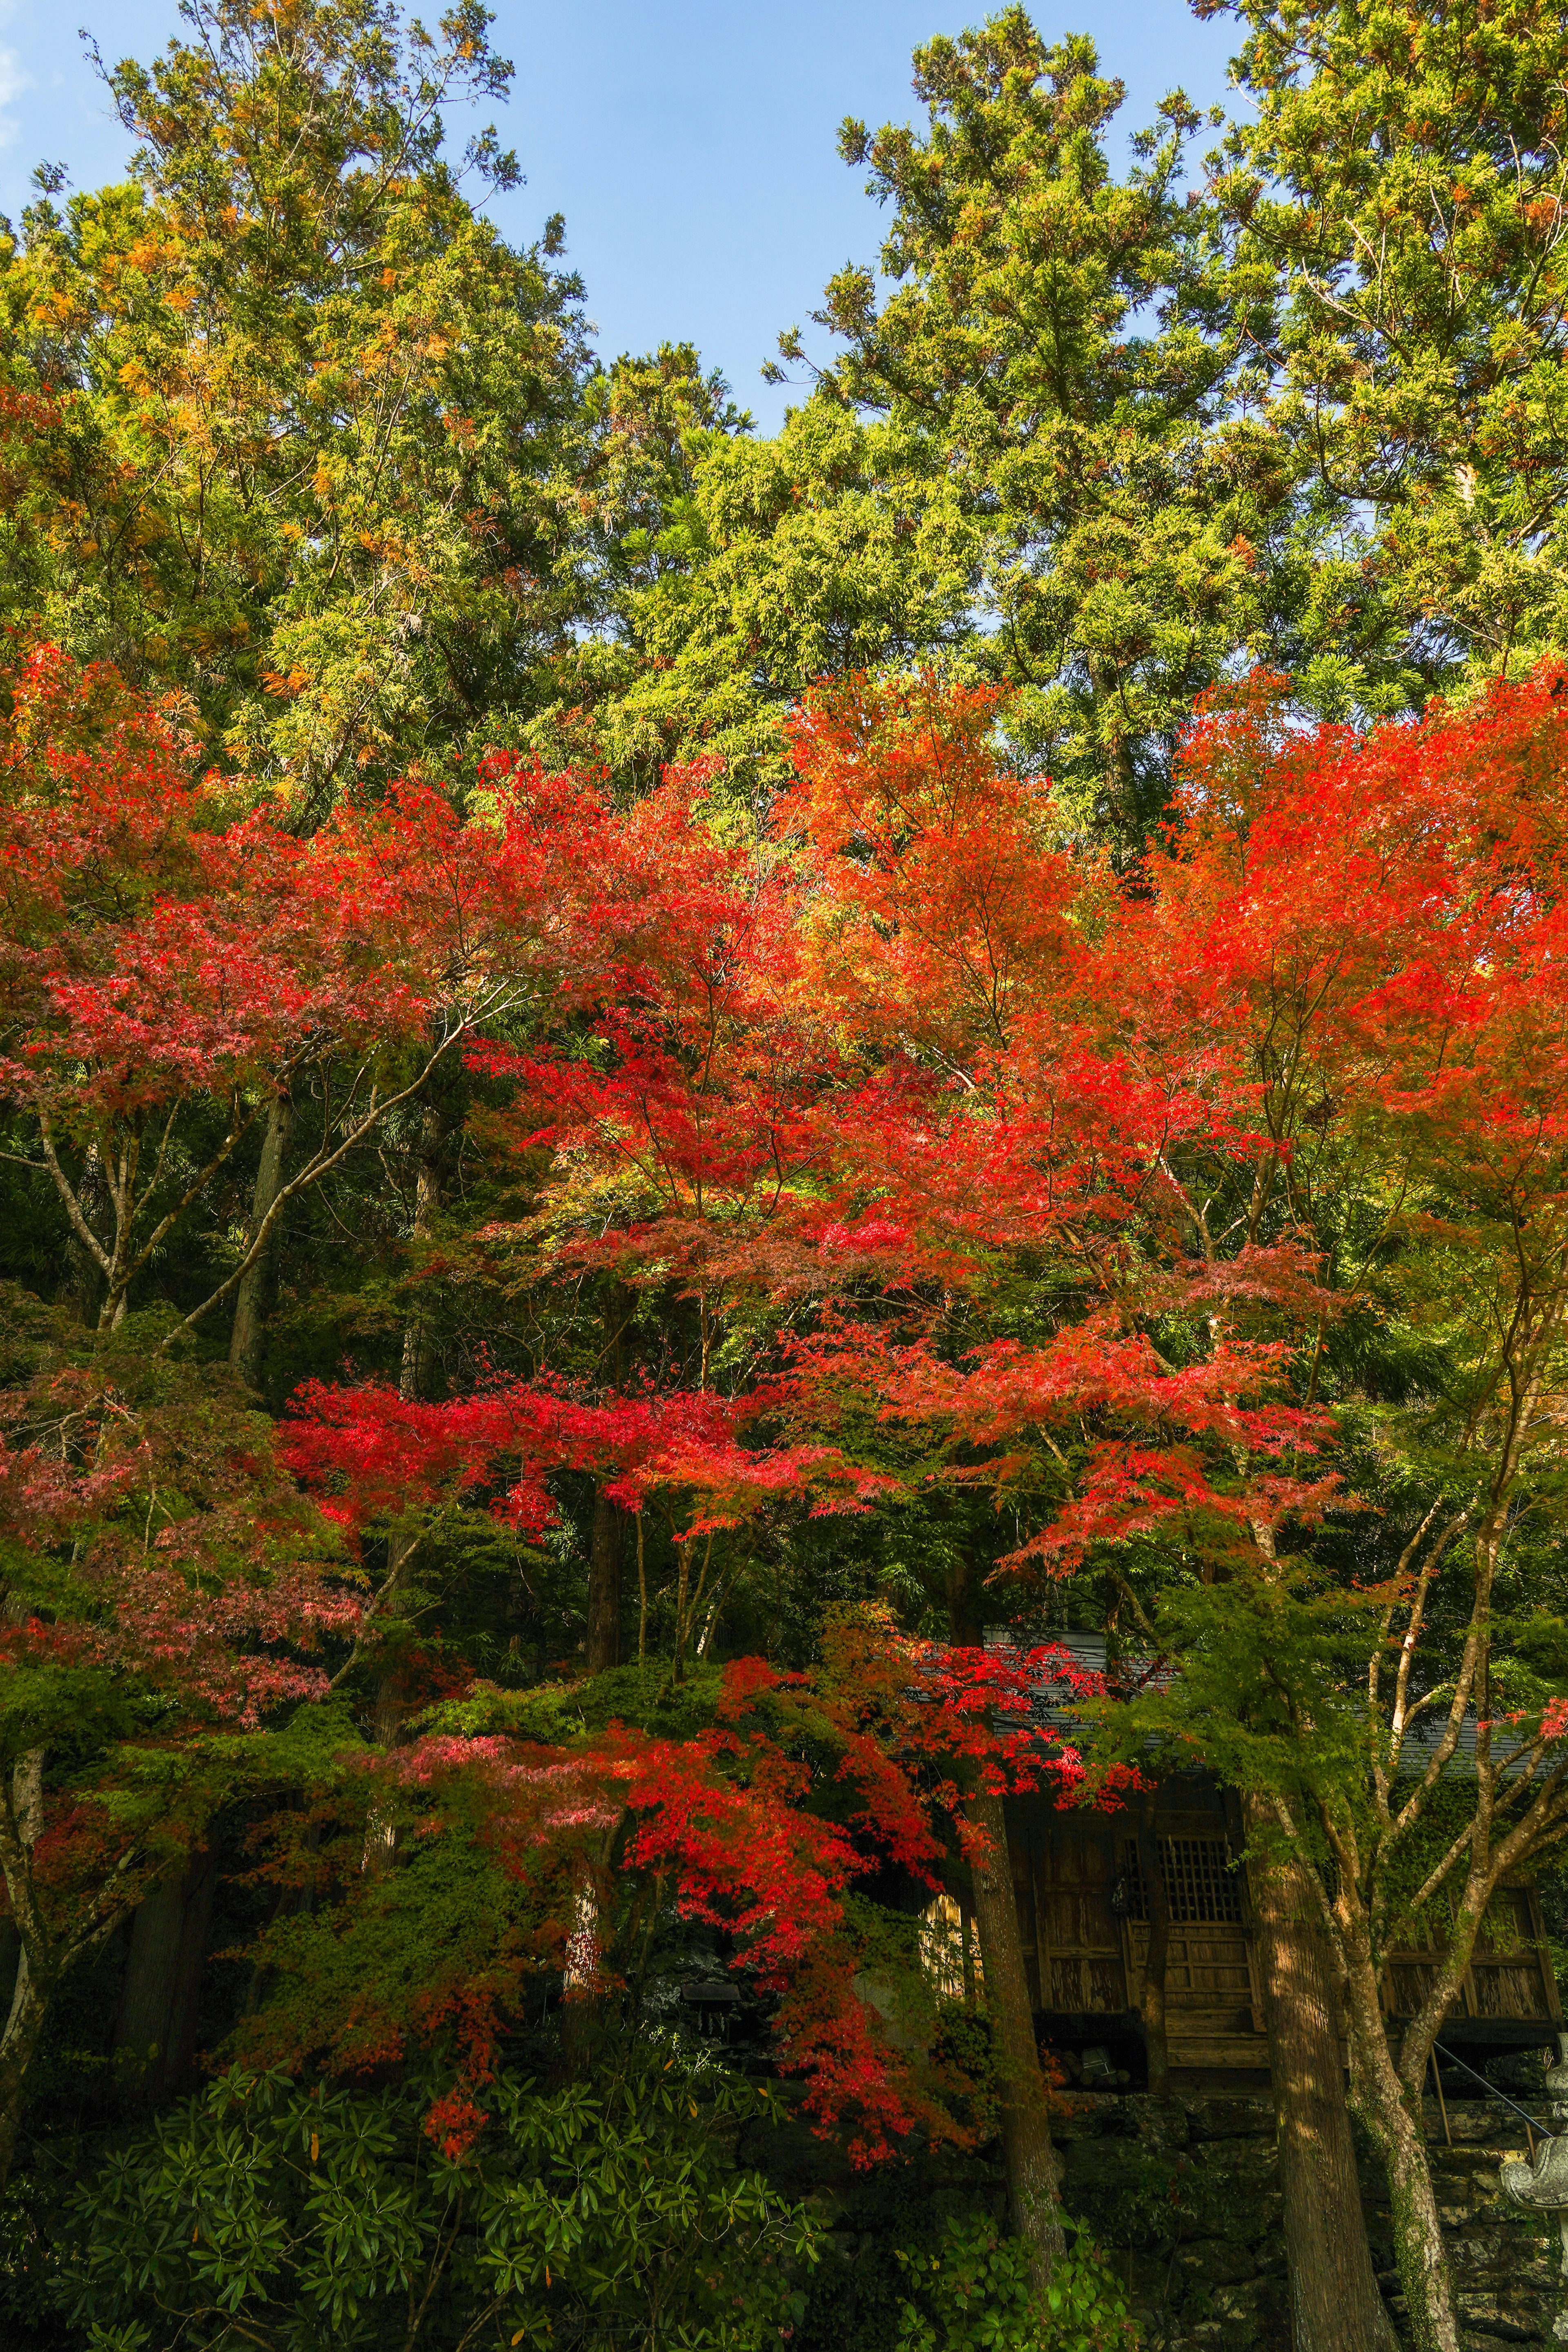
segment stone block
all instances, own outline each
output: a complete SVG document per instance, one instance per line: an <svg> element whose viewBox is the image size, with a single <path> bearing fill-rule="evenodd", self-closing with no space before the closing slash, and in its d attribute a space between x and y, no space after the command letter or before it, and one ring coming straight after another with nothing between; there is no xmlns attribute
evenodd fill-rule
<svg viewBox="0 0 1568 2352"><path fill-rule="evenodd" d="M1140 2168L1138 2146L1120 2140L1105 2139L1071 2142L1062 2149L1065 2166L1064 2192L1068 2195L1090 2189L1127 2190L1136 2188Z"/></svg>
<svg viewBox="0 0 1568 2352"><path fill-rule="evenodd" d="M1198 2240L1177 2247L1173 2259L1175 2269L1190 2284L1205 2290L1237 2285L1254 2280L1258 2267L1249 2249L1232 2239Z"/></svg>
<svg viewBox="0 0 1568 2352"><path fill-rule="evenodd" d="M1242 2094L1230 2096L1217 2096L1188 2102L1187 2110L1189 2136L1194 2141L1273 2138L1277 2126L1272 2100L1261 2094Z"/></svg>
<svg viewBox="0 0 1568 2352"><path fill-rule="evenodd" d="M1540 2328L1520 2321L1498 2298L1460 2294L1457 2297L1461 2325L1469 2342L1488 2347L1488 2352L1500 2352L1503 2345L1539 2343L1547 2340Z"/></svg>
<svg viewBox="0 0 1568 2352"><path fill-rule="evenodd" d="M1271 2281L1216 2290L1208 2299L1208 2308L1184 2326L1179 2342L1195 2352L1290 2352L1290 2332L1287 2302L1282 2290Z"/></svg>
<svg viewBox="0 0 1568 2352"><path fill-rule="evenodd" d="M1139 2141L1155 2147L1185 2146L1189 2135L1186 2110L1178 2101L1156 2101L1144 2095L1073 2093L1052 2118L1052 2135L1059 2147L1086 2139L1112 2138Z"/></svg>

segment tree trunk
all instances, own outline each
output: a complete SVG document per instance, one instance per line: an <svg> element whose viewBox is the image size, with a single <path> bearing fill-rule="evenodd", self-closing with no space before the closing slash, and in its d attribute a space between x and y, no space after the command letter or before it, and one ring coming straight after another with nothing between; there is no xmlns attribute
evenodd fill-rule
<svg viewBox="0 0 1568 2352"><path fill-rule="evenodd" d="M190 2082L195 2063L199 2032L199 2002L206 1962L212 1908L219 1876L216 1856L209 1852L195 1857L186 1874L184 1907L178 1965L167 2031L164 2089L174 2089Z"/></svg>
<svg viewBox="0 0 1568 2352"><path fill-rule="evenodd" d="M134 1915L114 2047L127 2055L135 2085L145 2097L154 2100L175 2086L188 2070L195 2049L196 2014L216 1868L210 1855L195 1856L184 1873L173 1873L148 1894Z"/></svg>
<svg viewBox="0 0 1568 2352"><path fill-rule="evenodd" d="M265 1344L265 1307L270 1272L276 1261L278 1234L275 1229L263 1251L247 1269L237 1286L229 1356L229 1364L252 1391L258 1387ZM254 1191L249 1232L253 1237L275 1202L283 1183L288 1143L293 1118L293 1104L288 1094L276 1095L269 1108Z"/></svg>
<svg viewBox="0 0 1568 2352"><path fill-rule="evenodd" d="M1313 1920L1310 1895L1299 1863L1273 1871L1255 1863L1249 1874L1255 1941L1262 1983L1279 2149L1284 2225L1295 2352L1394 2352L1395 2338L1377 2285L1369 2247L1345 2094L1329 1950ZM1259 1799L1244 1797L1243 1814L1249 1837L1267 1827L1268 1818Z"/></svg>
<svg viewBox="0 0 1568 2352"><path fill-rule="evenodd" d="M6 2025L0 2038L0 2185L7 2179L13 2164L26 2096L27 2075L42 2033L51 1992L53 1963L47 1937L35 1910L18 1924L19 1949ZM22 1851L26 1876L30 1877L30 1857L43 1827L43 1776L46 1750L38 1747L19 1757L12 1770L7 1830ZM13 1910L22 1898L19 1883L12 1887ZM8 1873L12 1865L12 1849L8 1846Z"/></svg>
<svg viewBox="0 0 1568 2352"><path fill-rule="evenodd" d="M964 1802L968 1821L985 1833L986 1854L971 1862L970 1879L985 2004L993 2022L1000 2075L999 2103L1012 2230L1028 2248L1034 2292L1043 2296L1065 2244L1058 2201L1060 2166L1050 2137L1047 2089L1038 2059L1001 1798L975 1789ZM954 1648L983 1648L983 1584L973 1559L957 1560L948 1595L951 1636Z"/></svg>
<svg viewBox="0 0 1568 2352"><path fill-rule="evenodd" d="M993 2021L1000 2074L998 2093L1012 2229L1028 2248L1032 2283L1037 2294L1044 2294L1065 2243L1058 2198L1059 2166L1050 2137L1046 2085L1038 2062L1006 1837L1004 1801L1000 1797L978 1790L966 1802L968 1820L986 1836L986 1852L972 1861L972 1881L985 2001Z"/></svg>
<svg viewBox="0 0 1568 2352"><path fill-rule="evenodd" d="M423 1115L412 1231L416 1238L426 1234L442 1197L439 1153L446 1130L439 1114L426 1104ZM398 1394L407 1402L429 1397L433 1366L429 1328L416 1298L405 1327ZM397 1743L410 1707L406 1680L400 1667L395 1667L378 1679L374 1716L374 1737L377 1744L389 1750ZM408 1580L409 1563L418 1544L418 1534L395 1531L390 1537L387 1576L379 1601L382 1615L395 1607ZM368 1873L388 1866L399 1844L396 1828L389 1816L377 1810L368 1823L361 1866Z"/></svg>
<svg viewBox="0 0 1568 2352"><path fill-rule="evenodd" d="M416 1240L426 1236L442 1201L441 1151L447 1133L446 1121L436 1108L426 1104L422 1118L412 1233ZM426 1400L431 1393L434 1368L431 1328L416 1293L405 1329L399 1392L406 1400Z"/></svg>
<svg viewBox="0 0 1568 2352"><path fill-rule="evenodd" d="M51 1984L35 1977L25 1950L19 1958L14 1990L4 2034L0 2038L0 2185L8 2178L15 2158L30 2067L40 2041L47 2013Z"/></svg>
<svg viewBox="0 0 1568 2352"><path fill-rule="evenodd" d="M101 1268L73 1224L68 1227L61 1260L62 1277L56 1296L59 1303L69 1307L85 1328L91 1329L97 1326L103 1277ZM97 1145L89 1145L75 1192L83 1216L92 1232L100 1235L105 1228L113 1233L113 1212Z"/></svg>
<svg viewBox="0 0 1568 2352"><path fill-rule="evenodd" d="M384 1671L377 1681L373 1735L376 1745L388 1752L399 1743L403 1725L412 1711L405 1679L400 1668ZM362 1871L370 1877L392 1866L400 1844L400 1832L392 1812L378 1803L373 1806L367 1822L362 1852ZM406 1561L416 1547L412 1538L395 1550L388 1585L402 1582Z"/></svg>
<svg viewBox="0 0 1568 2352"><path fill-rule="evenodd" d="M1462 2352L1452 2278L1430 2171L1420 2102L1401 2080L1388 2046L1374 1972L1370 1959L1359 1955L1352 1963L1344 1992L1352 2059L1352 2091L1356 2111L1374 2141L1388 2179L1397 2268L1407 2307L1406 2339L1413 2352Z"/></svg>
<svg viewBox="0 0 1568 2352"><path fill-rule="evenodd" d="M606 1497L602 1483L595 1488L590 1546L587 1621L587 1670L592 1675L620 1663L621 1563L625 1513ZM627 1285L612 1281L601 1309L605 1338L602 1366L612 1386L619 1391L625 1376L627 1333L636 1310L636 1294ZM646 1638L646 1621L639 1635L639 1661ZM642 1557L639 1524L638 1559L641 1570Z"/></svg>
<svg viewBox="0 0 1568 2352"><path fill-rule="evenodd" d="M608 2010L608 1989L603 1971L602 1925L604 1915L600 1872L593 1857L583 1854L574 1864L572 1927L566 1940L560 2018L563 2053L571 2074L592 2078Z"/></svg>
<svg viewBox="0 0 1568 2352"><path fill-rule="evenodd" d="M607 1496L602 1484L595 1489L590 1548L587 1620L587 1672L594 1675L617 1664L620 1657L621 1553L621 1511Z"/></svg>
<svg viewBox="0 0 1568 2352"><path fill-rule="evenodd" d="M1130 731L1121 721L1119 681L1113 664L1091 652L1087 657L1087 667L1095 700L1095 715L1104 764L1104 788L1109 808L1121 818L1123 824L1136 835L1142 814L1134 747Z"/></svg>
<svg viewBox="0 0 1568 2352"><path fill-rule="evenodd" d="M1166 1982L1170 1919L1169 1898L1154 1823L1154 1796L1151 1793L1141 1808L1137 1842L1140 1874L1143 1885L1148 1923L1148 1945L1138 2004L1142 2033L1146 2050L1149 2095L1163 2100L1170 2096L1168 2041L1166 2021Z"/></svg>
<svg viewBox="0 0 1568 2352"><path fill-rule="evenodd" d="M173 1869L147 1893L134 1914L126 1970L114 2040L115 2054L122 2057L138 2087L147 2092L155 2089L167 2045L168 2025L174 2003L184 1908L184 1891L180 1874Z"/></svg>

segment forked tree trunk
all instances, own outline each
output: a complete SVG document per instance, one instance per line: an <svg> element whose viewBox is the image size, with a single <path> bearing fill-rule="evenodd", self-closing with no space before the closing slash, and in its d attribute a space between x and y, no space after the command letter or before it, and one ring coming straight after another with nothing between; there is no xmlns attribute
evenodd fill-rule
<svg viewBox="0 0 1568 2352"><path fill-rule="evenodd" d="M1046 2084L1039 2065L1006 1838L1004 1801L980 1790L966 1801L969 1822L984 1832L988 1850L972 1863L972 1882L985 2001L993 2021L1000 2075L998 2097L1012 2229L1028 2249L1032 2284L1037 2294L1044 2294L1065 2244L1058 2199L1059 2163L1051 2141Z"/></svg>
<svg viewBox="0 0 1568 2352"><path fill-rule="evenodd" d="M595 1489L590 1546L587 1622L587 1671L592 1676L619 1664L621 1597L621 1512L607 1496L602 1484Z"/></svg>
<svg viewBox="0 0 1568 2352"><path fill-rule="evenodd" d="M263 1251L247 1269L237 1286L228 1363L251 1390L258 1388L265 1342L265 1307L268 1286L276 1256L278 1234L275 1229ZM289 1096L281 1094L274 1097L268 1112L254 1191L249 1233L254 1235L275 1202L284 1181L284 1170L294 1108Z"/></svg>
<svg viewBox="0 0 1568 2352"><path fill-rule="evenodd" d="M0 2184L7 2179L14 2161L30 2068L44 2030L54 1983L49 1942L34 1913L32 1928L19 1925L19 1952L5 2030L0 2036ZM42 1832L45 1749L27 1750L12 1768L7 1831L28 1859ZM13 1886L13 1908L23 1898Z"/></svg>
<svg viewBox="0 0 1568 2352"><path fill-rule="evenodd" d="M1369 2247L1345 2093L1328 1948L1315 1927L1300 1864L1272 1871L1255 1864L1249 1880L1277 2120L1294 2352L1394 2352L1395 2337L1377 2285ZM1249 1836L1266 1826L1261 1801L1247 1796L1242 1810Z"/></svg>
<svg viewBox="0 0 1568 2352"><path fill-rule="evenodd" d="M96 1899L74 1927L59 1937L51 1933L42 1915L31 1859L44 1825L44 1748L26 1751L13 1766L8 1789L0 1781L0 1863L20 1947L5 2027L0 2035L0 2185L6 2179L15 2157L30 2074L57 1989L71 1970L116 1932L132 1906L129 1900L114 1900L117 1887L135 1885L129 1874L134 1848L123 1853Z"/></svg>
<svg viewBox="0 0 1568 2352"><path fill-rule="evenodd" d="M1346 2020L1351 2042L1352 2095L1357 2113L1374 2142L1387 2176L1397 2270L1407 2307L1406 2339L1412 2352L1463 2352L1451 2273L1429 2165L1421 2103L1402 2079L1387 2043L1375 1975L1370 1961L1360 1956L1352 1959L1345 1990Z"/></svg>
<svg viewBox="0 0 1568 2352"><path fill-rule="evenodd" d="M97 1326L102 1276L101 1269L73 1224L68 1227L61 1259L62 1279L57 1295L61 1304L69 1304L82 1325L89 1330ZM94 1234L112 1233L112 1208L97 1145L89 1145L76 1190L82 1215Z"/></svg>
<svg viewBox="0 0 1568 2352"><path fill-rule="evenodd" d="M4 2032L0 2037L0 2184L7 2179L14 2161L26 2096L27 2077L40 2042L47 2014L52 1985L47 1979L42 1982L33 1972L25 1950L19 1958L13 1995Z"/></svg>

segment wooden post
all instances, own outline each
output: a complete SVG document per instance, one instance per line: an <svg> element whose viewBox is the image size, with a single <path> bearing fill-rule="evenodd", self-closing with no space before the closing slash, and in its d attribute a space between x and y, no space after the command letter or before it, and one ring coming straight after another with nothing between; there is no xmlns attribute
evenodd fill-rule
<svg viewBox="0 0 1568 2352"><path fill-rule="evenodd" d="M1431 2063L1434 2082L1447 2145L1451 2147L1453 2144L1446 2107L1446 2102L1441 2082L1436 2053L1435 2048L1431 2053Z"/></svg>

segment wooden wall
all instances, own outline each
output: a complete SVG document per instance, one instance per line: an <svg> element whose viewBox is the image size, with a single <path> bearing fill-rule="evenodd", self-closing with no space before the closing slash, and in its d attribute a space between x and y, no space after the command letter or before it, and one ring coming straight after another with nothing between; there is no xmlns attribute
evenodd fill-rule
<svg viewBox="0 0 1568 2352"><path fill-rule="evenodd" d="M1047 2041L1053 2030L1079 2040L1097 2017L1132 2028L1148 1944L1137 1864L1136 1824L1131 1816L1058 1811L1045 1796L1009 1801L1010 1856L1029 1988ZM1239 1844L1221 1791L1196 1780L1168 1784L1157 1797L1152 1831L1162 1843L1172 1909L1166 1981L1167 2033L1171 2065L1179 2069L1255 2071L1268 2064L1266 2032L1254 1951L1246 1872L1229 1862ZM1445 2032L1455 2040L1530 2041L1562 2025L1562 2011L1544 1951L1542 1924L1533 1891L1515 1885L1497 1895ZM1394 1955L1385 2000L1391 2017L1409 2015L1421 2002L1442 1948L1441 1924L1435 1921L1414 1944ZM1119 1876L1132 1899L1120 1914L1111 1895Z"/></svg>

